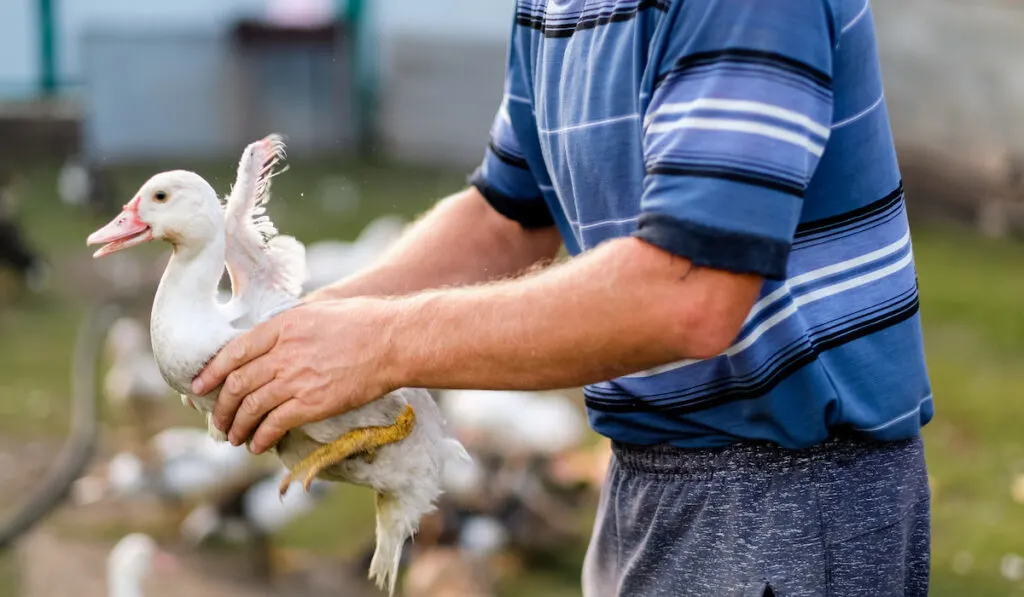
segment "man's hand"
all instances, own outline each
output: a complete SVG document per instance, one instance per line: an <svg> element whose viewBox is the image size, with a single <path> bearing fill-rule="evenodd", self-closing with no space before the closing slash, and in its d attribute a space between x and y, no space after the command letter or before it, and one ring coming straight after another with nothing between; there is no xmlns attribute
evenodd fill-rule
<svg viewBox="0 0 1024 597"><path fill-rule="evenodd" d="M194 382L193 390L198 396L224 383L214 411L215 426L227 433L232 444L239 445L252 437L250 450L257 455L270 448L290 429L356 408L393 390L386 365L388 349L387 300L351 299L303 305L279 315L233 340L220 351Z"/></svg>

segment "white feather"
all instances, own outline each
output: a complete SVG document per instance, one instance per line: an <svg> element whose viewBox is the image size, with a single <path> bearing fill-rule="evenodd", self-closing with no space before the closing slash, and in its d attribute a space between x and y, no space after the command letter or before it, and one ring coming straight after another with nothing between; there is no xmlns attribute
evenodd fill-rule
<svg viewBox="0 0 1024 597"><path fill-rule="evenodd" d="M284 141L280 135L270 135L263 140L250 144L243 153L238 166L236 181L224 205L224 225L226 241L225 260L232 284L233 296L227 307L235 322L240 317L245 318L246 327L267 319L270 315L295 305L308 275L305 266L305 250L303 245L293 237L280 235L266 212L266 206L269 201L272 178L288 169L274 170L286 157Z"/></svg>

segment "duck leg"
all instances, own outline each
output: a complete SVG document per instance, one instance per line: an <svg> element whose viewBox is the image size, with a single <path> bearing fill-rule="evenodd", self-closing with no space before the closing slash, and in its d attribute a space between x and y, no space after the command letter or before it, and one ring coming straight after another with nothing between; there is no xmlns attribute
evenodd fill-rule
<svg viewBox="0 0 1024 597"><path fill-rule="evenodd" d="M312 482L322 470L357 454L365 454L364 459L371 463L377 448L403 440L412 432L415 422L415 413L411 406L407 405L392 425L367 427L352 430L330 443L318 448L297 464L282 481L280 485L280 493L283 497L291 483L303 476L303 487L308 492Z"/></svg>

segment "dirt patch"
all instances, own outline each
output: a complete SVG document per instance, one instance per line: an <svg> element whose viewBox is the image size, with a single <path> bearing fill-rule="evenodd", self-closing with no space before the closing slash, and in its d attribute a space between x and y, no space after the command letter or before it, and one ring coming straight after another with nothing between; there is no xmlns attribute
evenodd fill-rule
<svg viewBox="0 0 1024 597"><path fill-rule="evenodd" d="M61 446L57 440L39 440L19 441L9 438L0 438L0 510L4 519L11 515L11 510L24 499L27 493L33 491L46 474Z"/></svg>
<svg viewBox="0 0 1024 597"><path fill-rule="evenodd" d="M349 597L379 597L379 593L358 577L350 567L326 559L309 557L302 559L303 570L269 583L256 580L240 561L240 554L213 551L187 552L172 546L168 550L178 558L177 568L169 572L154 571L144 582L144 594L148 597L177 597L183 595L195 597L312 597L345 595ZM21 544L18 555L21 583L21 596L26 597L106 597L108 585L106 559L115 542L67 538L47 529L32 534Z"/></svg>

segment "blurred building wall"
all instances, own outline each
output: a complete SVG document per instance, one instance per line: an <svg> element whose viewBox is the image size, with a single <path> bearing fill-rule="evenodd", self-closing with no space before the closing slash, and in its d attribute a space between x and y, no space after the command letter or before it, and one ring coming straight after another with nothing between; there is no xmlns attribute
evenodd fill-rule
<svg viewBox="0 0 1024 597"><path fill-rule="evenodd" d="M877 0L873 4L891 118L899 144L966 156L986 156L1007 149L1024 156L1024 69L1017 66L1024 53L1024 5L1006 0ZM370 49L379 60L377 125L385 152L395 157L423 162L469 165L477 161L501 93L507 38L515 0L368 0ZM146 133L165 137L171 145L193 133L209 137L208 150L214 154L238 143L229 116L238 99L223 41L216 37L240 17L262 12L266 0L185 0L142 2L135 0L66 0L60 3L60 62L62 79L78 81L94 61L106 60L117 67L115 45L131 48L134 39L146 41L125 61L119 79L141 85L167 83L152 76L160 70L195 83L144 101L171 105L177 126ZM20 87L29 89L38 76L35 0L0 0L0 96ZM96 116L91 131L133 123L131 112L118 107ZM126 90L122 99L109 88L86 99L124 107L135 92ZM186 71L169 63L175 56L191 64ZM291 125L309 130L308 122ZM117 76L116 67L104 76Z"/></svg>
<svg viewBox="0 0 1024 597"><path fill-rule="evenodd" d="M165 26L173 28L213 27L226 26L241 16L252 15L263 11L266 0L63 0L57 3L58 65L60 79L69 84L81 83L83 76L80 41L87 31L96 26L143 30L158 29ZM40 74L38 60L39 48L37 0L0 0L0 96L30 94Z"/></svg>
<svg viewBox="0 0 1024 597"><path fill-rule="evenodd" d="M35 0L0 0L0 97L28 95L33 91L39 76L38 67L38 28L36 24Z"/></svg>
<svg viewBox="0 0 1024 597"><path fill-rule="evenodd" d="M889 110L894 132L900 144L963 159L988 159L1006 149L1024 157L1024 4L1003 0L880 0L873 2Z"/></svg>
<svg viewBox="0 0 1024 597"><path fill-rule="evenodd" d="M377 123L386 154L411 162L470 167L481 159L491 123L501 99L508 42L515 0L372 0L375 12L372 21L380 32L380 103Z"/></svg>
<svg viewBox="0 0 1024 597"><path fill-rule="evenodd" d="M87 154L113 161L184 154L198 155L234 152L242 134L237 116L242 98L237 56L233 56L227 32L238 19L262 13L268 0L185 0L141 2L137 0L65 0L59 3L58 43L59 79L82 97L84 104L83 138ZM367 45L378 65L375 75L378 103L375 121L384 153L396 158L428 163L469 165L479 160L501 94L507 41L515 1L507 0L368 0ZM39 76L36 0L0 0L0 96L30 95ZM297 58L290 66L281 61L281 83L263 91L282 106L289 88L314 86ZM277 108L275 121L293 130L292 136L314 138L318 124ZM308 94L291 99L300 104L318 103ZM309 112L314 108L304 104L293 112ZM334 101L328 92L323 101Z"/></svg>
<svg viewBox="0 0 1024 597"><path fill-rule="evenodd" d="M352 109L348 54L344 49L307 45L240 51L228 29L190 26L141 31L122 28L98 29L85 35L82 42L82 61L90 80L84 88L83 150L90 158L114 162L167 158L203 158L236 154L245 144L273 131L286 134L292 154L349 150L354 142L354 115Z"/></svg>
<svg viewBox="0 0 1024 597"><path fill-rule="evenodd" d="M81 39L81 62L90 78L83 90L83 151L93 159L114 162L185 155L212 156L234 151L237 125L232 107L240 102L229 82L232 78L230 45L220 32L206 27L139 29L107 28L90 31Z"/></svg>
<svg viewBox="0 0 1024 597"><path fill-rule="evenodd" d="M872 3L883 65L889 112L899 145L961 160L992 161L1008 151L1024 157L1024 67L1019 66L1024 52L1024 5L1010 0L876 0ZM505 48L515 0L444 0L429 2L418 0L376 0L376 22L381 28L382 56L380 126L388 153L402 158L428 162L471 163L477 160L501 92Z"/></svg>

